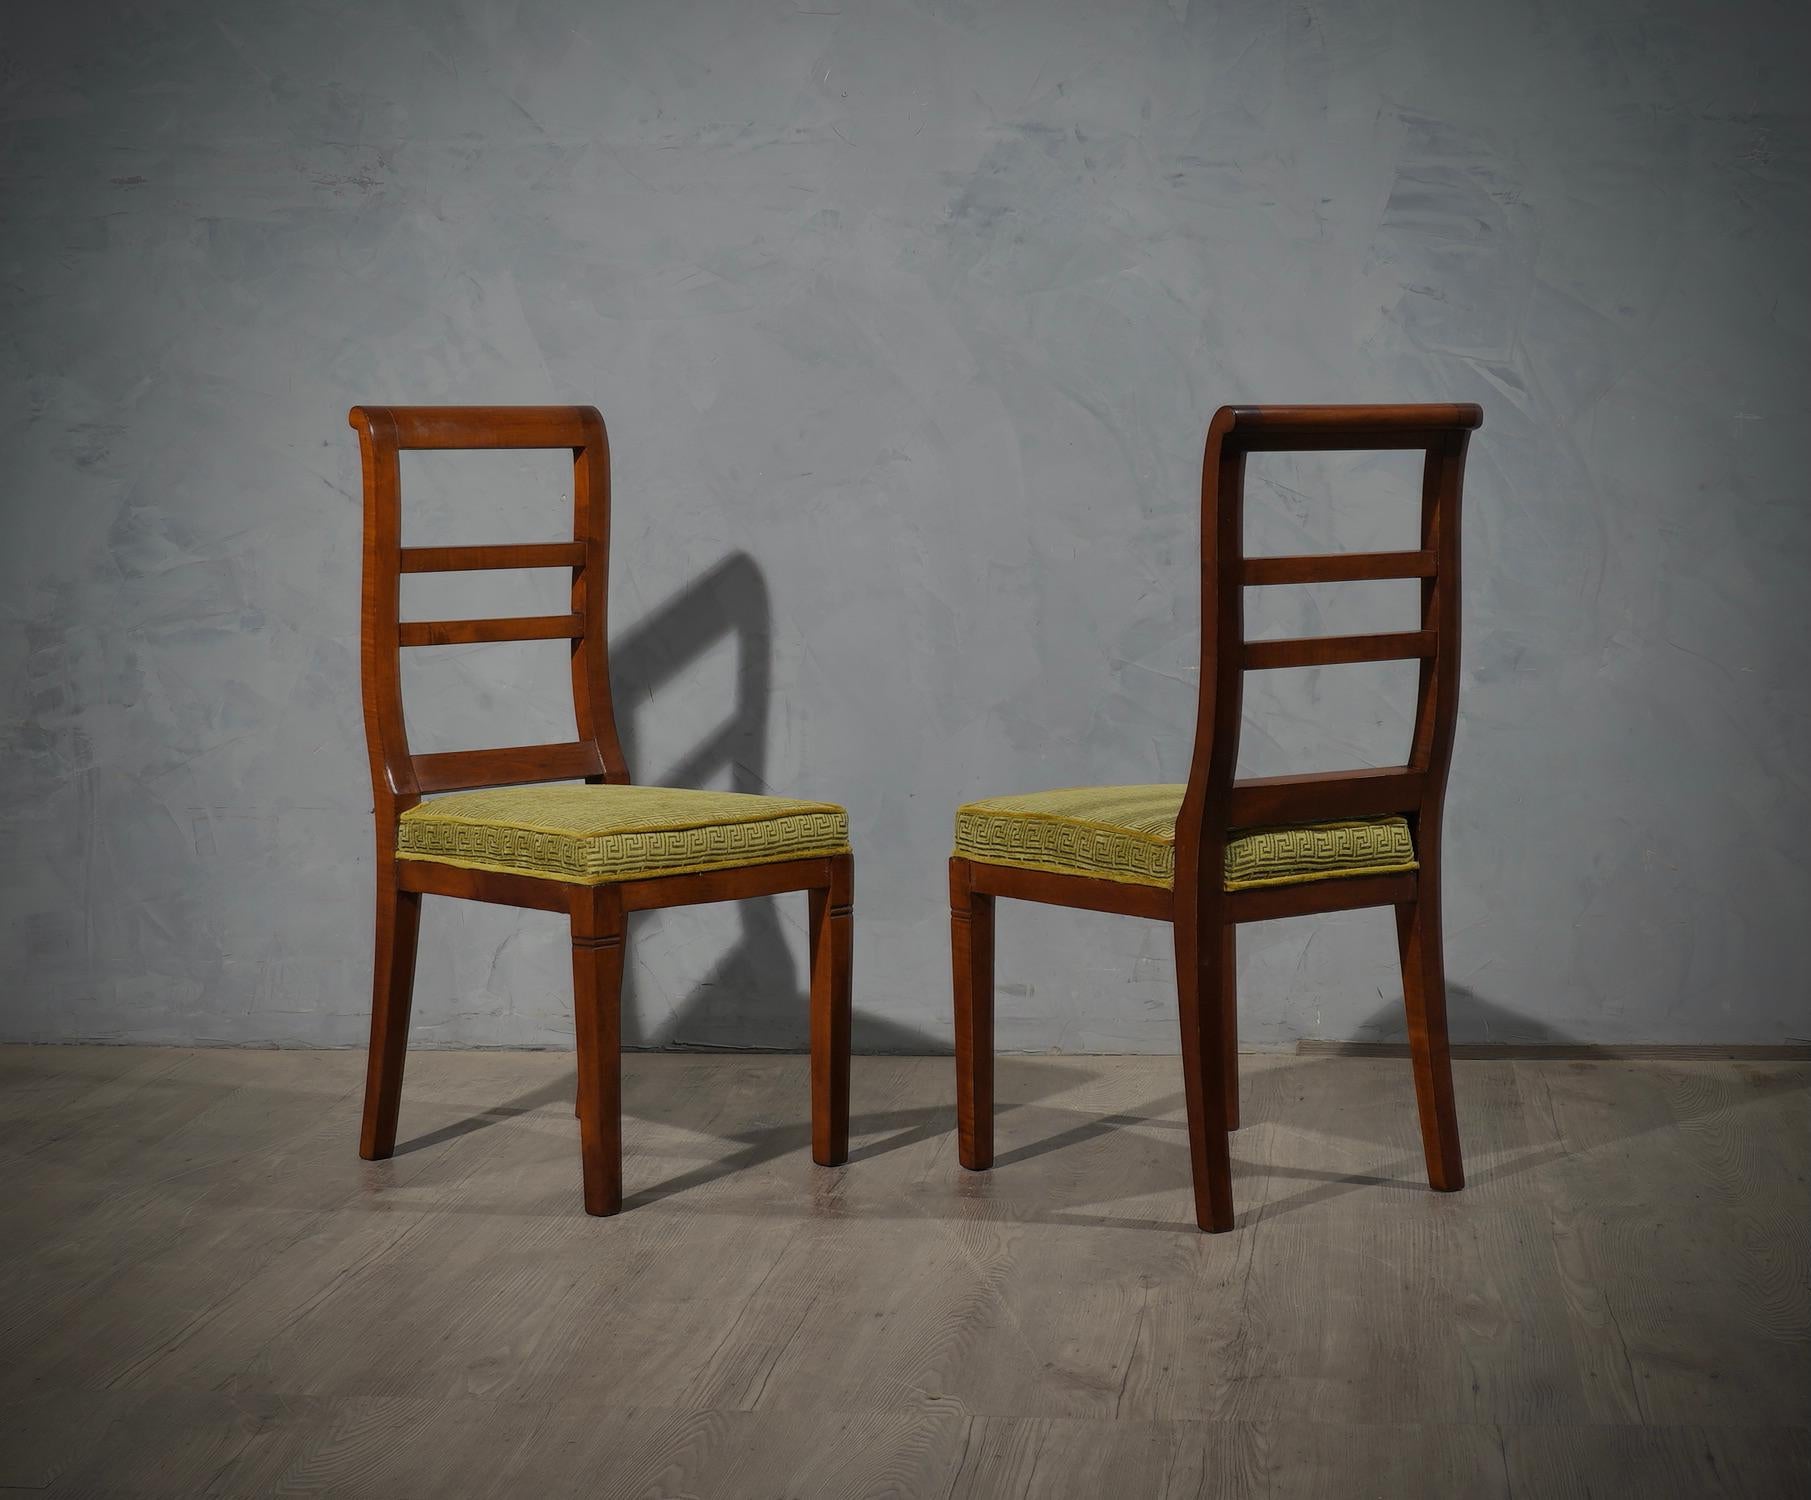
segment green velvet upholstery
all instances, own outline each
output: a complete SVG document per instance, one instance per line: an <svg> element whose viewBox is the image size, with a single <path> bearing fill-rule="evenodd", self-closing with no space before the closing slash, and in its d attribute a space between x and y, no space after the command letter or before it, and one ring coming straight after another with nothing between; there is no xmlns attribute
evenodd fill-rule
<svg viewBox="0 0 1811 1500"><path fill-rule="evenodd" d="M957 810L955 854L980 862L1168 888L1175 879L1175 827L1185 788L1178 784L1076 788L998 797L966 804ZM1239 830L1228 839L1223 882L1228 891L1370 874L1399 873L1417 868L1411 837L1405 818L1390 816Z"/></svg>
<svg viewBox="0 0 1811 1500"><path fill-rule="evenodd" d="M442 796L408 809L398 821L398 857L589 885L848 853L847 812L831 804L737 793L636 786L554 785L488 789Z"/></svg>

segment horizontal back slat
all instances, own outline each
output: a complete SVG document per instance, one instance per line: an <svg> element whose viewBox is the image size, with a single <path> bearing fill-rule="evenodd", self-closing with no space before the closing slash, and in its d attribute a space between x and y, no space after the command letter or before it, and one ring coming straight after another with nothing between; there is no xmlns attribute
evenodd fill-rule
<svg viewBox="0 0 1811 1500"><path fill-rule="evenodd" d="M1243 582L1247 587L1433 577L1436 571L1436 558L1431 549L1411 552L1388 552L1246 558L1243 564Z"/></svg>
<svg viewBox="0 0 1811 1500"><path fill-rule="evenodd" d="M549 616L401 622L399 626L399 644L404 647L471 644L546 639L576 639L583 635L583 619L577 614Z"/></svg>
<svg viewBox="0 0 1811 1500"><path fill-rule="evenodd" d="M406 547L400 549L400 572L408 574L525 568L573 567L584 564L585 548L581 541L458 546Z"/></svg>
<svg viewBox="0 0 1811 1500"><path fill-rule="evenodd" d="M1424 787L1424 774L1406 766L1249 778L1232 783L1228 817L1230 828L1248 828L1351 817L1368 817L1413 811L1419 807Z"/></svg>
<svg viewBox="0 0 1811 1500"><path fill-rule="evenodd" d="M1407 632L1285 639L1245 643L1243 656L1245 670L1264 670L1431 657L1435 653L1436 633L1431 630Z"/></svg>
<svg viewBox="0 0 1811 1500"><path fill-rule="evenodd" d="M396 446L402 450L499 449L524 448L583 448L602 434L601 422L592 408L563 406L521 407L391 407L386 409L395 426Z"/></svg>
<svg viewBox="0 0 1811 1500"><path fill-rule="evenodd" d="M412 757L418 786L425 793L574 779L603 775L605 770L596 747L590 743L573 742L416 755Z"/></svg>

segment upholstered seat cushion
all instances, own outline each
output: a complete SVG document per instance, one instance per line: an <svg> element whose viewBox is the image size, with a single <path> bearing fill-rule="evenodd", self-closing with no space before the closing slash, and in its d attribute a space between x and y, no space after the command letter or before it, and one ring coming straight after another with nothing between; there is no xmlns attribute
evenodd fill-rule
<svg viewBox="0 0 1811 1500"><path fill-rule="evenodd" d="M985 799L957 809L955 853L979 862L1085 876L1131 884L1172 887L1175 875L1175 828L1185 789L1181 784L1066 789ZM1224 888L1236 890L1366 874L1399 873L1417 868L1410 833L1403 817L1392 816L1241 830L1229 837L1224 862Z"/></svg>
<svg viewBox="0 0 1811 1500"><path fill-rule="evenodd" d="M848 853L847 812L833 804L737 793L619 785L556 785L498 788L447 795L419 804L400 815L397 857L590 885Z"/></svg>

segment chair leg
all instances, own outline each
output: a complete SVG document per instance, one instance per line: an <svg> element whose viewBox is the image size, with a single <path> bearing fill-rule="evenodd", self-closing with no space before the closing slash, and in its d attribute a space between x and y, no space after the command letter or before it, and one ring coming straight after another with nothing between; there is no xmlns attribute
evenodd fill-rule
<svg viewBox="0 0 1811 1500"><path fill-rule="evenodd" d="M625 924L620 896L606 886L586 888L577 894L571 911L578 1091L585 1211L594 1216L614 1215L621 1207L621 1149L620 998L624 964Z"/></svg>
<svg viewBox="0 0 1811 1500"><path fill-rule="evenodd" d="M972 890L970 861L955 858L950 861L951 919L959 1161L964 1168L977 1171L991 1168L994 1156L994 986L995 902L993 896Z"/></svg>
<svg viewBox="0 0 1811 1500"><path fill-rule="evenodd" d="M809 891L812 1129L812 1159L820 1165L837 1166L847 1161L849 1128L852 938L852 856L842 854L831 861L831 886Z"/></svg>
<svg viewBox="0 0 1811 1500"><path fill-rule="evenodd" d="M1450 1059L1439 893L1424 886L1418 900L1395 907L1407 1022L1421 1131L1430 1186L1439 1191L1458 1191L1464 1183Z"/></svg>
<svg viewBox="0 0 1811 1500"><path fill-rule="evenodd" d="M1217 1232L1232 1229L1234 1221L1229 1149L1225 1012L1232 1000L1226 985L1230 925L1179 918L1174 924L1187 1123L1197 1222L1202 1231Z"/></svg>
<svg viewBox="0 0 1811 1500"><path fill-rule="evenodd" d="M1236 926L1229 923L1225 928L1222 965L1221 1009L1223 1029L1223 1053L1226 1130L1236 1132L1240 1127L1240 1087L1238 1057L1238 1038Z"/></svg>
<svg viewBox="0 0 1811 1500"><path fill-rule="evenodd" d="M394 1151L412 1000L421 907L421 894L397 889L392 871L380 860L376 901L371 1028L359 1155L367 1160L389 1159Z"/></svg>

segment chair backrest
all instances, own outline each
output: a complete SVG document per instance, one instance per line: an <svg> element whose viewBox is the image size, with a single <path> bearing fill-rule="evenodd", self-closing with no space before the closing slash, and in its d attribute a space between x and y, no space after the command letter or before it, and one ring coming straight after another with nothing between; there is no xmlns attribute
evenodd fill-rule
<svg viewBox="0 0 1811 1500"><path fill-rule="evenodd" d="M359 407L347 419L359 436L365 485L361 653L364 715L380 842L394 838L395 816L428 793L557 780L622 783L629 780L613 717L606 640L610 502L608 438L602 418L593 407ZM540 639L569 639L576 738L573 742L416 755L408 747L401 688L402 647ZM569 449L573 456L573 529L569 540L491 545L402 547L399 453L406 450L544 449ZM571 569L571 612L554 616L421 621L400 619L401 574L554 567Z"/></svg>
<svg viewBox="0 0 1811 1500"><path fill-rule="evenodd" d="M1218 872L1229 829L1399 813L1408 815L1424 865L1437 856L1438 833L1454 729L1459 672L1460 501L1468 438L1483 420L1477 405L1225 407L1214 416L1207 438L1202 475L1202 654L1195 748L1177 835L1178 888L1202 869ZM1417 658L1420 664L1417 704L1408 760L1400 766L1236 780L1245 671ZM1247 558L1242 544L1246 456L1252 452L1367 450L1422 451L1420 545L1417 551ZM1420 625L1408 632L1247 642L1244 628L1244 591L1253 587L1377 579L1420 579ZM1219 880L1194 885L1217 896Z"/></svg>

